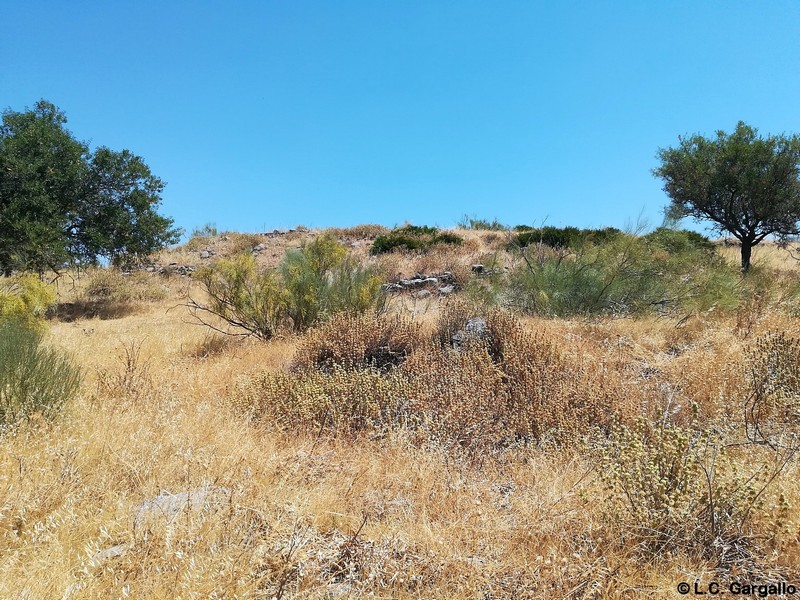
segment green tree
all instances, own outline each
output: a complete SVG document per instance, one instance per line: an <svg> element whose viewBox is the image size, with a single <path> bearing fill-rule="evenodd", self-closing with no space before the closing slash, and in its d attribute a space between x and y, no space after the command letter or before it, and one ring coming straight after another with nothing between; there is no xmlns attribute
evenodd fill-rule
<svg viewBox="0 0 800 600"><path fill-rule="evenodd" d="M729 233L741 242L741 268L746 272L750 267L752 248L771 234L781 238L799 233L798 224L800 220L800 136L759 136L756 129L740 121L732 135L719 130L714 138L710 139L697 135L681 139L678 147L659 150L657 155L662 164L652 172L665 181L664 189L672 201L667 210L668 215L680 217L691 216L698 220L712 221L715 231Z"/></svg>
<svg viewBox="0 0 800 600"><path fill-rule="evenodd" d="M0 127L0 272L8 274L16 270L60 270L66 266L96 263L100 257L119 262L148 254L168 243L177 242L180 232L173 227L173 221L158 214L164 182L152 174L144 161L127 150L116 152L102 146L91 153L87 144L79 141L65 127L66 115L51 103L41 100L31 109L23 112L5 111Z"/></svg>

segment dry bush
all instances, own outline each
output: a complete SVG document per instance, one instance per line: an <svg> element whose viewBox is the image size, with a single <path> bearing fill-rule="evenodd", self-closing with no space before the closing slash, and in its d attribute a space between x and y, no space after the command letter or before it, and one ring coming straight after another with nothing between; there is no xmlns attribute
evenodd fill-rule
<svg viewBox="0 0 800 600"><path fill-rule="evenodd" d="M306 427L332 427L341 432L397 425L399 413L416 425L423 424L429 436L473 452L488 448L501 448L520 443L569 442L583 437L596 426L607 430L613 419L622 419L631 412L626 395L616 379L599 364L561 354L547 336L528 332L516 317L496 309L486 316L486 336L468 340L457 350L444 343L416 346L399 368L383 375L373 367L360 371L347 371L375 364L367 343L374 339L366 330L369 319L358 323L341 318L331 327L322 329L299 349L297 363L304 371L292 374L265 374L243 386L233 402L250 415L289 425L298 423ZM355 348L348 348L349 324L359 332ZM417 344L418 329L409 327L403 337ZM439 341L454 325L440 325L438 335ZM444 318L457 323L451 313Z"/></svg>
<svg viewBox="0 0 800 600"><path fill-rule="evenodd" d="M216 333L206 334L203 339L188 351L187 355L192 358L203 360L223 354L227 350L234 345L234 338Z"/></svg>
<svg viewBox="0 0 800 600"><path fill-rule="evenodd" d="M145 272L138 272L128 275L113 269L102 269L91 274L84 290L83 295L84 300L88 302L116 304L125 304L139 302L157 302L167 297L167 290L156 282L151 275Z"/></svg>
<svg viewBox="0 0 800 600"><path fill-rule="evenodd" d="M327 231L334 236L340 239L344 238L367 239L373 239L380 235L386 234L390 229L382 225L374 224L362 224L351 227L343 228L332 228Z"/></svg>
<svg viewBox="0 0 800 600"><path fill-rule="evenodd" d="M141 343L134 340L126 344L122 344L117 354L117 366L113 369L99 369L97 375L97 386L99 395L109 399L141 402L153 400L156 392L151 373L151 365L149 360L141 358Z"/></svg>
<svg viewBox="0 0 800 600"><path fill-rule="evenodd" d="M434 341L438 343L440 347L447 347L451 345L451 341L454 334L463 329L468 321L475 318L481 317L485 311L479 304L460 298L451 298L441 307L439 315L434 328Z"/></svg>
<svg viewBox="0 0 800 600"><path fill-rule="evenodd" d="M227 249L229 256L233 256L250 253L253 249L263 241L263 237L259 234L237 233L227 233L229 240L227 244Z"/></svg>
<svg viewBox="0 0 800 600"><path fill-rule="evenodd" d="M781 333L772 333L759 337L748 352L748 380L750 391L747 397L745 414L748 437L755 442L777 447L800 448L800 339Z"/></svg>
<svg viewBox="0 0 800 600"><path fill-rule="evenodd" d="M650 559L665 560L679 552L696 559L711 561L713 568L749 576L764 575L759 566L768 551L764 541L774 540L785 519L787 502L772 492L777 478L786 470L793 453L765 452L761 448L732 443L728 433L718 428L702 430L697 422L690 428L638 420L629 426L615 426L609 437L599 446L600 478L604 482L608 501L605 508L608 521L620 528L634 545L635 554Z"/></svg>
<svg viewBox="0 0 800 600"><path fill-rule="evenodd" d="M167 298L169 290L159 282L153 274L145 272L137 272L130 274L125 274L115 269L108 268L91 271L82 290L78 295L75 302L62 303L57 306L57 314L60 319L70 321L82 318L98 317L102 319L116 319L135 313L145 304L155 303Z"/></svg>
<svg viewBox="0 0 800 600"><path fill-rule="evenodd" d="M392 281L400 279L413 273L413 258L407 253L397 250L392 252L379 255L373 258L376 272L383 280Z"/></svg>
<svg viewBox="0 0 800 600"><path fill-rule="evenodd" d="M445 245L433 247L425 253L415 256L411 261L411 268L414 273L431 274L450 272L453 276L454 281L459 285L465 285L471 276L471 261L463 249Z"/></svg>
<svg viewBox="0 0 800 600"><path fill-rule="evenodd" d="M329 373L336 368L348 370L372 368L382 372L387 371L403 362L413 349L421 345L422 341L420 326L399 316L360 315L349 313L339 313L308 333L299 344L295 358L295 367L300 370L318 369Z"/></svg>
<svg viewBox="0 0 800 600"><path fill-rule="evenodd" d="M517 317L495 308L486 315L486 336L474 336L473 343L460 353L450 348L453 333L476 315L464 303L453 303L444 312L436 330L437 348L424 354L417 353L402 367L418 378L421 408L435 413L452 414L453 435L467 430L479 432L484 439L463 439L471 446L481 446L488 442L502 445L518 441L570 441L586 435L593 427L608 428L614 418L624 418L632 412L632 399L615 376L593 361L569 356L560 351L548 336L528 331Z"/></svg>

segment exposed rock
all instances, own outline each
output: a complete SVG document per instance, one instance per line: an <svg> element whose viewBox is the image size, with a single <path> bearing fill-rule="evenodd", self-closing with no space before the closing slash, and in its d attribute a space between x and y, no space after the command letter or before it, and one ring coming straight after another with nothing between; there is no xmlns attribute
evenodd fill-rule
<svg viewBox="0 0 800 600"><path fill-rule="evenodd" d="M445 286L439 287L437 291L440 296L449 295L453 293L455 289L454 285L447 285Z"/></svg>
<svg viewBox="0 0 800 600"><path fill-rule="evenodd" d="M200 253L200 258L203 259L207 259L211 256L209 251L207 250L205 250Z"/></svg>
<svg viewBox="0 0 800 600"><path fill-rule="evenodd" d="M253 252L255 253L259 253L263 251L267 248L266 244L262 243L260 243L253 248Z"/></svg>
<svg viewBox="0 0 800 600"><path fill-rule="evenodd" d="M230 489L219 487L207 486L190 491L173 494L165 491L151 499L143 501L134 509L134 527L138 529L148 524L162 522L169 523L174 520L177 515L184 511L189 512L198 511L219 502L223 498L230 495Z"/></svg>
<svg viewBox="0 0 800 600"><path fill-rule="evenodd" d="M467 321L463 329L459 330L451 336L451 346L457 350L460 350L471 342L480 341L485 341L488 337L487 322L482 318L474 318Z"/></svg>
<svg viewBox="0 0 800 600"><path fill-rule="evenodd" d="M477 274L481 274L484 272L485 268L486 267L482 264L473 264L471 268L472 272Z"/></svg>
<svg viewBox="0 0 800 600"><path fill-rule="evenodd" d="M431 292L427 289L423 289L418 291L413 294L414 297L418 299L422 299L431 296Z"/></svg>
<svg viewBox="0 0 800 600"><path fill-rule="evenodd" d="M90 560L89 563L91 567L96 568L100 567L107 561L111 559L116 558L125 554L132 548L132 544L119 544L109 548L96 552Z"/></svg>
<svg viewBox="0 0 800 600"><path fill-rule="evenodd" d="M414 278L412 279L404 279L399 282L403 287L410 288L415 288L422 287L425 283L423 278Z"/></svg>

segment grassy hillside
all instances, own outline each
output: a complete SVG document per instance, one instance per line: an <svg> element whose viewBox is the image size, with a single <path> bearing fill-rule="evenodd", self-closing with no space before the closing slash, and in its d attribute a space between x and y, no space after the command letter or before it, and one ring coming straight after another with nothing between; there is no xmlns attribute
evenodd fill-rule
<svg viewBox="0 0 800 600"><path fill-rule="evenodd" d="M299 334L285 329L268 342L222 335L194 321L185 306L190 297L203 301L203 289L177 267L208 265L239 252L251 253L261 267L277 267L285 252L320 234L313 231L205 236L155 257L150 268L129 275L97 270L59 279L57 309L48 323L47 343L68 350L84 371L81 393L52 421L36 415L0 435L0 598L323 598L346 597L447 598L574 598L674 597L678 582L800 582L800 473L795 450L800 389L796 296L797 262L786 251L766 244L755 249L754 272L745 283L736 278L736 248L719 249L728 266L716 265L735 287L696 288L679 301L657 301L639 309L628 286L601 309L555 316L552 288L535 307L505 306L514 272L545 273L550 260L617 264L594 250L531 249L526 258L509 248L509 231L457 230L463 244L371 255L371 243L384 230L367 226L331 233L386 282L450 272L455 288L445 295L431 286L392 293L380 314L334 319ZM486 322L487 336L453 348L452 338L478 317ZM656 253L641 270L665 280L669 255ZM689 273L676 275L673 290L691 286Z"/></svg>

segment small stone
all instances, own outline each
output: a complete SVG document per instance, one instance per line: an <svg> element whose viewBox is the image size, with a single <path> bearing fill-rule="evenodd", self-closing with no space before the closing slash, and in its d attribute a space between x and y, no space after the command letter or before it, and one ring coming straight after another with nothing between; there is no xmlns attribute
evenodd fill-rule
<svg viewBox="0 0 800 600"><path fill-rule="evenodd" d="M208 250L205 250L200 253L200 258L202 259L206 259L210 258L210 254Z"/></svg>
<svg viewBox="0 0 800 600"><path fill-rule="evenodd" d="M188 492L183 492L175 494L164 492L139 504L134 511L134 526L138 528L149 522L156 521L164 521L169 524L179 514L183 511L197 511L208 505L220 500L222 496L229 495L230 491L226 488L207 486Z"/></svg>
<svg viewBox="0 0 800 600"><path fill-rule="evenodd" d="M487 339L488 335L488 329L485 319L479 318L474 318L467 321L464 328L456 332L451 338L451 345L457 350L461 350L465 345L471 341L483 341Z"/></svg>
<svg viewBox="0 0 800 600"><path fill-rule="evenodd" d="M478 274L480 274L484 272L485 268L486 267L482 264L473 264L471 268L472 272Z"/></svg>
<svg viewBox="0 0 800 600"><path fill-rule="evenodd" d="M123 555L130 550L132 546L129 544L119 544L109 548L96 552L90 561L90 566L95 568L99 567L104 563L109 560Z"/></svg>
<svg viewBox="0 0 800 600"><path fill-rule="evenodd" d="M422 290L418 291L413 294L415 298L420 299L426 298L430 296L431 296L431 292L428 290Z"/></svg>
<svg viewBox="0 0 800 600"><path fill-rule="evenodd" d="M448 285L440 287L437 290L440 295L448 295L453 293L455 289L456 288L452 285Z"/></svg>

